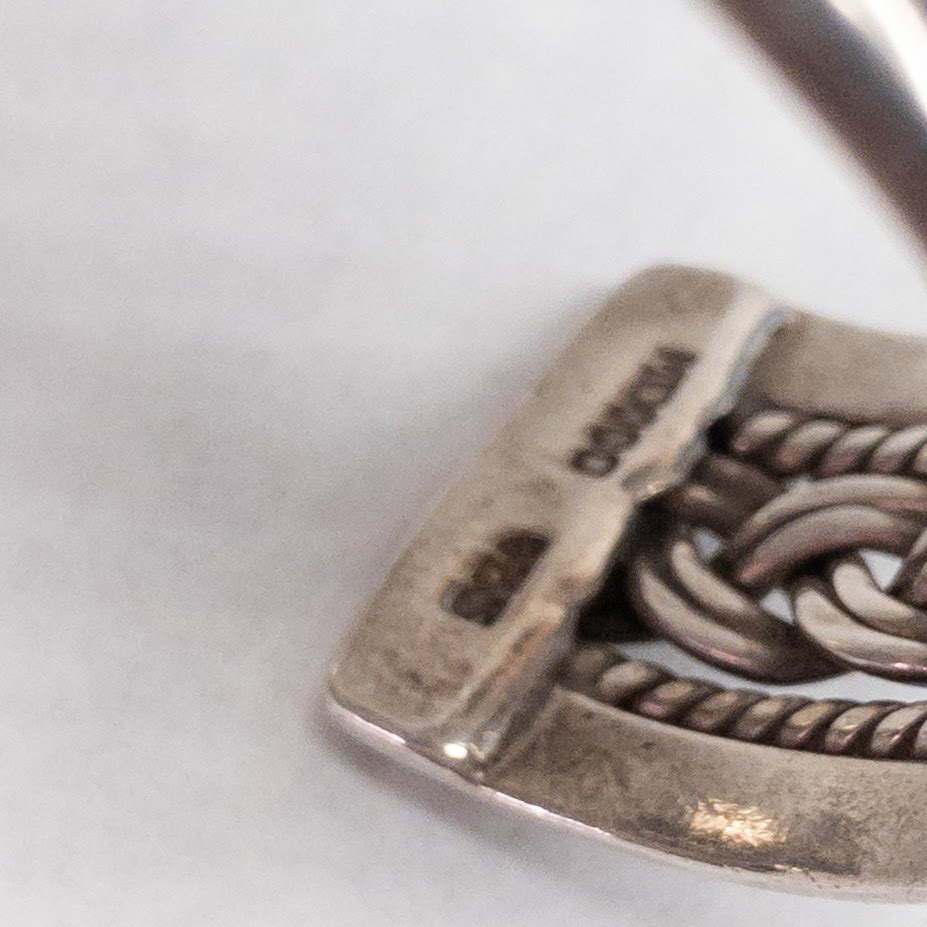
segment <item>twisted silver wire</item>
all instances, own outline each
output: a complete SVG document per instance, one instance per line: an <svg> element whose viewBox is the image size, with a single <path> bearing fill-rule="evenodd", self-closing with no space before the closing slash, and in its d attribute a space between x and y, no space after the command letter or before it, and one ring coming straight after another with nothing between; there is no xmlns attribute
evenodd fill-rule
<svg viewBox="0 0 927 927"><path fill-rule="evenodd" d="M927 425L892 428L876 424L851 425L835 419L803 416L796 412L777 408L760 411L735 423L729 441L730 452L744 460L757 463L778 476L805 474L824 477L854 473L895 474L927 478Z"/></svg>
<svg viewBox="0 0 927 927"><path fill-rule="evenodd" d="M727 689L699 680L677 677L651 662L623 659L607 646L580 646L565 669L560 683L622 710L693 731L759 744L845 756L901 760L927 761L927 702L904 703L892 700L864 702L836 699L814 700L800 695L767 695L756 691Z"/></svg>

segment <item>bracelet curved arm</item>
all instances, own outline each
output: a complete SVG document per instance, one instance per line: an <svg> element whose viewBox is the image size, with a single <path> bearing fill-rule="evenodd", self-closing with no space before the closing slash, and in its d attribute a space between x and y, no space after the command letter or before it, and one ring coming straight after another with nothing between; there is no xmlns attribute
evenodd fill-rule
<svg viewBox="0 0 927 927"><path fill-rule="evenodd" d="M921 0L717 0L718 5L733 17L758 44L846 142L859 161L876 180L927 250L927 4Z"/></svg>

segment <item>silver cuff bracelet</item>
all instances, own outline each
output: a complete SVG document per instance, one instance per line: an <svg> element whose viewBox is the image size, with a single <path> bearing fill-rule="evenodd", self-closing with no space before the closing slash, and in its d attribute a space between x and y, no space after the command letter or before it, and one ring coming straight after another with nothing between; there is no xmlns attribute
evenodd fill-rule
<svg viewBox="0 0 927 927"><path fill-rule="evenodd" d="M618 841L796 888L927 899L927 821L919 809L927 789L927 701L812 699L800 684L851 671L927 685L927 339L883 334L830 321L781 304L753 286L715 272L666 265L636 276L592 319L441 504L366 607L331 672L331 707L351 728L482 795ZM722 0L728 9L851 146L927 248L927 3L909 0ZM677 677L663 667L622 654L622 644L654 637L669 641L738 683ZM901 561L890 583L873 573L873 550Z"/></svg>

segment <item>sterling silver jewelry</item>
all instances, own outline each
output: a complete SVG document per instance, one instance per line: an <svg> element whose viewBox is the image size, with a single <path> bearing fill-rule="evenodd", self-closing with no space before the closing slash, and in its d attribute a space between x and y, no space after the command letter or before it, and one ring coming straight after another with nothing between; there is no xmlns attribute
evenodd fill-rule
<svg viewBox="0 0 927 927"><path fill-rule="evenodd" d="M876 333L788 308L749 284L715 272L666 265L634 278L591 320L465 476L453 487L365 609L332 670L331 707L352 729L415 757L473 791L623 842L796 888L927 899L927 701L812 699L800 684L851 671L927 685L927 339ZM725 5L843 135L927 246L927 3L905 0L726 0ZM673 674L659 665L623 656L620 643L653 636L668 640L712 667L749 680L734 688ZM876 550L902 559L896 578L884 589L861 553ZM771 592L788 598L788 617L768 605Z"/></svg>

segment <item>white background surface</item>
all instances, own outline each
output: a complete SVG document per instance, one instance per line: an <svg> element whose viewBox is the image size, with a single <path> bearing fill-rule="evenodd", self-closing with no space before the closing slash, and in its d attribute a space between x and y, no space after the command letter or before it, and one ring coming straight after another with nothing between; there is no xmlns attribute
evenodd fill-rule
<svg viewBox="0 0 927 927"><path fill-rule="evenodd" d="M398 772L324 733L318 710L325 664L356 610L441 489L605 293L633 270L667 258L731 269L817 311L892 328L927 328L925 284L916 255L836 151L724 26L694 0L552 0L356 2L352 0L149 2L7 0L0 7L0 617L0 922L29 925L478 925L927 924L927 909L797 898L717 881L554 831Z"/></svg>

